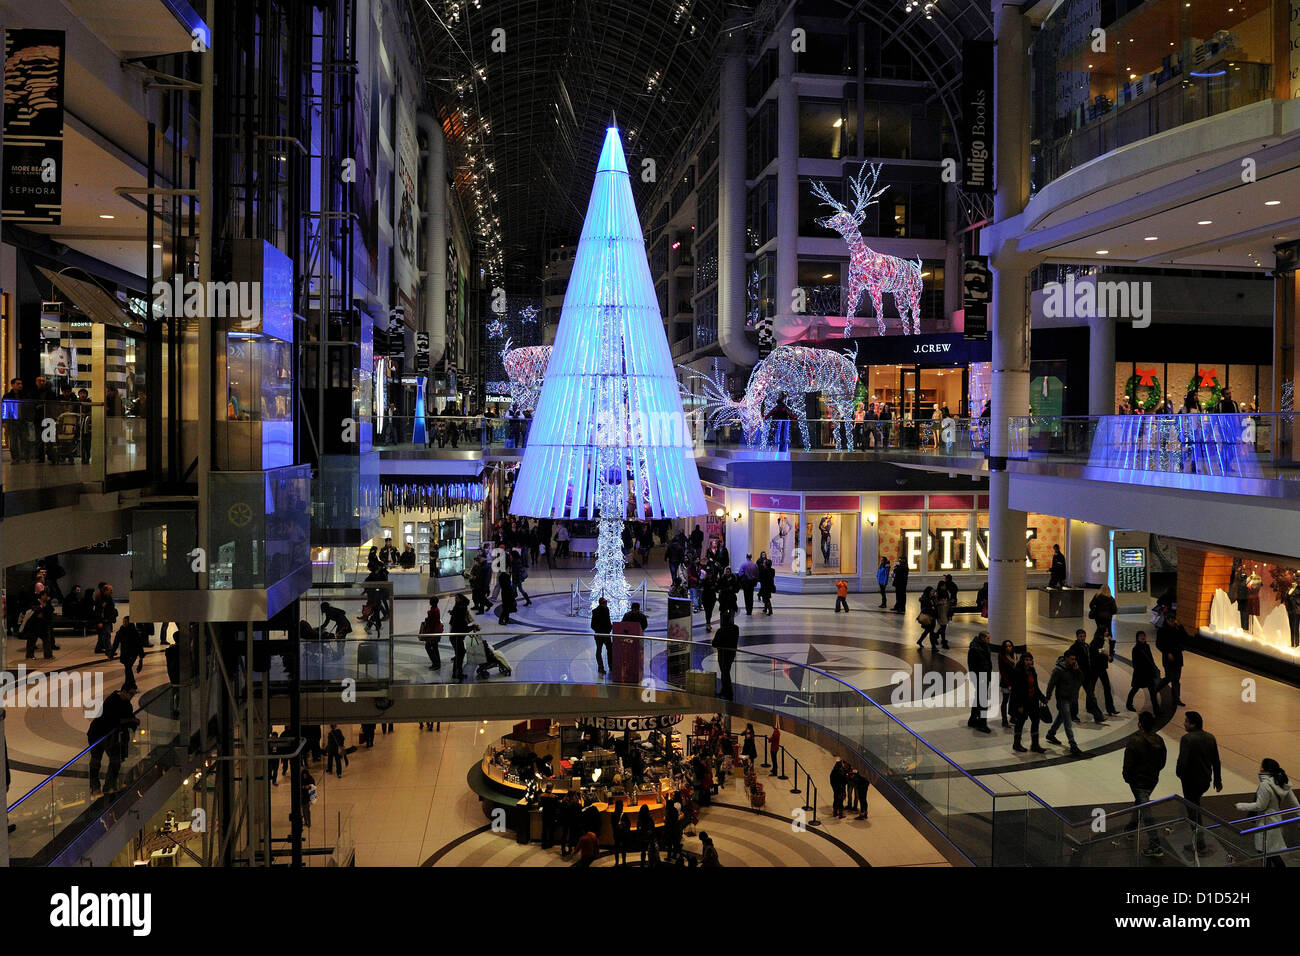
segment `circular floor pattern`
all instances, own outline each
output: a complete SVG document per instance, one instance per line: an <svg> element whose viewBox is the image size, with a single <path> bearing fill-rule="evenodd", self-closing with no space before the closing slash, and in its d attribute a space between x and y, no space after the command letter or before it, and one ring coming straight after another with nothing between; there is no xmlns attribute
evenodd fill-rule
<svg viewBox="0 0 1300 956"><path fill-rule="evenodd" d="M778 815L720 803L715 803L702 811L700 824L694 829L707 832L717 848L722 865L736 867L794 867L869 866L866 860L850 847L818 828L795 832L787 819ZM558 846L543 851L538 843L520 845L512 833L494 833L486 826L469 832L438 850L421 865L457 867L572 866L573 859L562 859ZM614 867L613 852L603 851L594 865ZM698 852L698 837L688 837L684 841L684 849ZM639 864L639 855L633 853L628 855L630 863ZM853 821L864 828L870 823Z"/></svg>

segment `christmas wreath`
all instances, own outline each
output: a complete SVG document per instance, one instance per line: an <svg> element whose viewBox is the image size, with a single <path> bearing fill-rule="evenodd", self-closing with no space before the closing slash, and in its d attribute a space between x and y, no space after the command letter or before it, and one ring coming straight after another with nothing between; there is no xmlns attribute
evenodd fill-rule
<svg viewBox="0 0 1300 956"><path fill-rule="evenodd" d="M1210 399L1206 402L1202 402L1202 406L1205 410L1210 411L1216 410L1222 398L1223 388L1218 378L1216 369L1212 369L1207 372L1199 368L1188 381L1185 392L1189 394L1194 393L1198 395L1202 389L1210 389Z"/></svg>
<svg viewBox="0 0 1300 956"><path fill-rule="evenodd" d="M1155 411L1162 402L1162 392L1159 379L1151 375L1140 376L1134 374L1126 381L1125 392L1131 407L1136 408L1140 407L1143 412L1148 413ZM1145 397L1139 402L1136 391L1140 387L1148 388Z"/></svg>

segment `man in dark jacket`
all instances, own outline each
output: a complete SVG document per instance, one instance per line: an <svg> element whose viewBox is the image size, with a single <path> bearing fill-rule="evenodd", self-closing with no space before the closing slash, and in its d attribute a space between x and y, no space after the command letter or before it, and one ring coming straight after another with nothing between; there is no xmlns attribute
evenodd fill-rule
<svg viewBox="0 0 1300 956"><path fill-rule="evenodd" d="M1216 738L1203 729L1203 720L1201 714L1195 711L1186 711L1184 721L1185 734L1180 741L1176 773L1182 784L1183 796L1188 801L1187 812L1196 832L1195 845L1198 852L1205 852L1206 848L1201 822L1200 806L1202 797L1213 784L1216 793L1222 791L1221 765Z"/></svg>
<svg viewBox="0 0 1300 956"><path fill-rule="evenodd" d="M112 585L101 582L97 602L95 606L95 621L97 629L97 641L94 651L98 653L108 653L110 645L110 640L117 615Z"/></svg>
<svg viewBox="0 0 1300 956"><path fill-rule="evenodd" d="M635 623L639 625L643 634L644 634L648 627L648 620L642 611L639 602L632 602L629 610L626 612L621 620L628 623Z"/></svg>
<svg viewBox="0 0 1300 956"><path fill-rule="evenodd" d="M1074 654L1079 664L1080 677L1084 691L1086 711L1092 716L1097 723L1105 723L1105 718L1096 702L1094 690L1096 677L1091 668L1091 652L1085 629L1076 629L1074 642L1068 650ZM1071 713L1072 720L1078 721L1077 709Z"/></svg>
<svg viewBox="0 0 1300 956"><path fill-rule="evenodd" d="M981 631L974 638L968 651L967 667L968 671L968 681L973 684L973 704L967 726L985 733L991 733L986 716L992 682L993 663L988 632Z"/></svg>
<svg viewBox="0 0 1300 956"><path fill-rule="evenodd" d="M909 571L905 560L901 555L893 570L893 584L895 592L895 601L892 610L898 613L902 613L906 610L907 594L907 587Z"/></svg>
<svg viewBox="0 0 1300 956"><path fill-rule="evenodd" d="M1160 671L1155 662L1145 631L1139 630L1136 635L1132 659L1133 668L1132 672L1131 687L1126 703L1126 709L1130 711L1136 710L1133 705L1136 693L1141 689L1149 690L1152 711L1158 713L1157 682L1160 677Z"/></svg>
<svg viewBox="0 0 1300 956"><path fill-rule="evenodd" d="M740 633L735 623L734 612L722 614L719 627L712 640L712 645L717 651L721 684L718 696L727 700L733 700L733 691L731 681L731 670L736 656Z"/></svg>
<svg viewBox="0 0 1300 956"><path fill-rule="evenodd" d="M1059 545L1053 545L1053 553L1050 566L1048 588L1060 589L1064 586L1067 574L1066 562Z"/></svg>
<svg viewBox="0 0 1300 956"><path fill-rule="evenodd" d="M1089 683L1087 687L1088 696L1096 703L1095 687L1099 682L1104 693L1106 712L1109 716L1118 716L1119 712L1114 708L1114 700L1108 674L1110 656L1113 651L1113 640L1106 629L1095 634L1089 645Z"/></svg>
<svg viewBox="0 0 1300 956"><path fill-rule="evenodd" d="M602 655L602 647L606 656L612 665L612 624L606 598L600 597L597 607L593 609L590 620L590 625L594 635L596 647L596 657L599 675L607 674Z"/></svg>
<svg viewBox="0 0 1300 956"><path fill-rule="evenodd" d="M670 582L677 582L679 569L685 555L686 545L685 535L679 532L669 543L666 550L666 556L670 573Z"/></svg>
<svg viewBox="0 0 1300 956"><path fill-rule="evenodd" d="M1165 675L1158 683L1155 688L1156 695L1166 686L1172 685L1172 696L1171 711L1179 706L1186 706L1181 699L1181 671L1183 667L1183 650L1186 633L1178 621L1175 609L1171 609L1166 612L1164 624L1157 629L1156 645L1161 654Z"/></svg>
<svg viewBox="0 0 1300 956"><path fill-rule="evenodd" d="M92 747L89 770L91 794L100 792L100 769L104 752L108 751L109 765L105 786L109 793L116 790L119 770L125 754L128 731L139 726L139 721L134 715L133 699L136 692L134 687L123 687L106 697L99 713L91 722L87 734L88 744Z"/></svg>
<svg viewBox="0 0 1300 956"><path fill-rule="evenodd" d="M849 766L843 759L837 758L830 773L830 781L833 798L833 816L837 818L845 816L844 807L849 775Z"/></svg>
<svg viewBox="0 0 1300 956"><path fill-rule="evenodd" d="M1061 743L1055 735L1057 728L1063 725L1069 742L1070 753L1075 756L1081 756L1082 752L1077 746L1073 732L1071 709L1077 709L1077 697L1081 684L1081 679L1076 658L1073 652L1068 652L1058 659L1050 677L1046 696L1053 699L1057 710L1056 717L1046 736L1047 741L1057 745Z"/></svg>
<svg viewBox="0 0 1300 956"><path fill-rule="evenodd" d="M470 572L470 580L474 612L481 614L490 610L492 606L488 596L490 576L490 568L481 553L476 557Z"/></svg>
<svg viewBox="0 0 1300 956"><path fill-rule="evenodd" d="M133 663L137 672L142 669L145 651L143 637L129 615L123 619L123 623L118 629L108 655L109 660L114 658L120 650L125 673L124 686L134 690L136 683L132 668Z"/></svg>
<svg viewBox="0 0 1300 956"><path fill-rule="evenodd" d="M1163 740L1154 730L1155 723L1153 713L1143 711L1138 717L1139 729L1128 740L1125 747L1122 774L1134 797L1134 806L1138 807L1149 802L1167 758L1166 748ZM1148 830L1149 840L1144 855L1154 857L1163 855L1159 845L1157 828L1152 827ZM1150 822L1145 811L1136 810L1126 829L1131 830L1148 826Z"/></svg>
<svg viewBox="0 0 1300 956"><path fill-rule="evenodd" d="M44 659L49 661L54 659L51 621L53 609L48 588L36 596L33 606L27 611L21 634L26 640L26 659L30 660L35 659L36 644L39 639L42 645Z"/></svg>

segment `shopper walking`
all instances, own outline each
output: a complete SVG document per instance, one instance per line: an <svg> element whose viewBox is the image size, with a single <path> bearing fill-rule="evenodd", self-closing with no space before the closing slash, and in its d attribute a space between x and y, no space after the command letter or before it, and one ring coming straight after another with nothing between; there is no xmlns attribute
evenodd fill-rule
<svg viewBox="0 0 1300 956"><path fill-rule="evenodd" d="M974 696L973 704L967 726L984 733L992 733L987 721L987 713L992 683L993 662L990 644L990 635L985 631L981 631L976 636L969 647L967 661L967 677Z"/></svg>
<svg viewBox="0 0 1300 956"><path fill-rule="evenodd" d="M1157 649L1161 654L1165 675L1156 685L1155 690L1157 696L1165 686L1172 686L1171 712L1179 706L1186 706L1181 699L1181 676L1184 660L1184 647L1186 632L1178 620L1176 611L1171 608L1165 613L1165 622L1157 629L1156 642Z"/></svg>
<svg viewBox="0 0 1300 956"><path fill-rule="evenodd" d="M1202 715L1195 711L1186 711L1184 717L1184 734L1179 743L1179 752L1176 767L1176 773L1182 785L1183 796L1187 803L1187 813L1195 832L1195 847L1198 852L1204 852L1206 848L1200 808L1202 798L1212 784L1216 793L1223 790L1221 766L1216 737L1204 730ZM1186 847L1190 852L1192 844Z"/></svg>
<svg viewBox="0 0 1300 956"><path fill-rule="evenodd" d="M515 623L510 619L510 614L517 611L516 592L511 576L508 572L501 572L498 576L498 584L500 592L500 599L498 607L498 621L501 627Z"/></svg>
<svg viewBox="0 0 1300 956"><path fill-rule="evenodd" d="M1094 692L1096 679L1090 667L1091 653L1085 629L1076 629L1074 643L1070 645L1069 652L1073 654L1078 662L1084 695L1086 712L1093 717L1096 723L1104 723L1105 719L1095 698ZM1076 710L1071 713L1072 720L1078 722L1078 714Z"/></svg>
<svg viewBox="0 0 1300 956"><path fill-rule="evenodd" d="M529 573L525 560L519 551L511 551L510 563L511 582L517 594L523 596L525 600L525 606L531 606L531 600L523 585Z"/></svg>
<svg viewBox="0 0 1300 956"><path fill-rule="evenodd" d="M908 569L904 560L901 556L893 569L893 583L895 594L895 601L893 609L896 613L903 613L906 607L907 597Z"/></svg>
<svg viewBox="0 0 1300 956"><path fill-rule="evenodd" d="M711 568L707 568L704 574L700 584L701 603L706 619L706 633L712 631L711 621L714 609L717 602L717 583L716 572Z"/></svg>
<svg viewBox="0 0 1300 956"><path fill-rule="evenodd" d="M1294 816L1294 812L1286 813L1277 811L1294 811L1299 805L1288 777L1277 761L1271 758L1263 758L1258 773L1259 782L1254 802L1236 802L1236 809L1251 816L1269 814L1264 819L1255 821L1255 826L1266 826ZM1286 849L1287 842L1279 825L1255 833L1255 849L1263 853L1275 855L1266 856L1266 865L1272 867L1284 867L1285 863L1279 854Z"/></svg>
<svg viewBox="0 0 1300 956"><path fill-rule="evenodd" d="M647 865L650 855L654 852L655 836L655 827L648 805L642 803L638 811L637 826L637 836L640 848L640 862L643 867Z"/></svg>
<svg viewBox="0 0 1300 956"><path fill-rule="evenodd" d="M1013 751L1021 753L1027 752L1022 743L1022 734L1025 723L1029 722L1031 726L1031 744L1030 751L1040 754L1046 753L1039 743L1039 727L1043 709L1047 704L1047 699L1040 687L1033 655L1026 651L1017 662L1012 675L1010 709L1014 732Z"/></svg>
<svg viewBox="0 0 1300 956"><path fill-rule="evenodd" d="M949 645L946 636L947 629L953 604L946 581L941 580L934 592L934 622L935 634L938 638L943 649L948 649Z"/></svg>
<svg viewBox="0 0 1300 956"><path fill-rule="evenodd" d="M1011 727L1008 717L1011 695L1011 687L1016 666L1016 657L1014 644L1009 640L1004 640L999 648L998 661L1000 708L1001 719L1003 728Z"/></svg>
<svg viewBox="0 0 1300 956"><path fill-rule="evenodd" d="M754 594L759 582L759 566L753 561L752 555L747 554L739 569L739 585L744 594L744 602L747 616L752 616Z"/></svg>
<svg viewBox="0 0 1300 956"><path fill-rule="evenodd" d="M120 653L120 658L124 668L124 685L133 689L137 686L134 673L138 673L143 667L143 658L145 654L144 639L129 615L123 618L123 624L118 628L107 656L111 660Z"/></svg>
<svg viewBox="0 0 1300 956"><path fill-rule="evenodd" d="M932 649L937 649L938 643L935 628L936 603L934 596L934 588L926 585L918 601L920 609L917 620L923 629L917 643L918 648L923 645L928 636Z"/></svg>
<svg viewBox="0 0 1300 956"><path fill-rule="evenodd" d="M863 770L853 769L851 773L851 780L855 794L857 806L859 812L856 819L861 820L868 818L868 805L867 800L870 782L868 775Z"/></svg>
<svg viewBox="0 0 1300 956"><path fill-rule="evenodd" d="M625 813L622 799L616 799L611 820L615 861L615 866L626 865L628 840L630 834L630 816Z"/></svg>
<svg viewBox="0 0 1300 956"><path fill-rule="evenodd" d="M438 597L430 597L429 602L429 607L425 618L420 627L419 632L423 640L431 669L439 671L441 665L438 644L443 630Z"/></svg>
<svg viewBox="0 0 1300 956"><path fill-rule="evenodd" d="M735 623L734 612L730 615L724 612L720 620L720 625L712 641L712 645L717 651L721 685L718 696L726 700L733 700L731 673L737 651L740 634L738 627Z"/></svg>
<svg viewBox="0 0 1300 956"><path fill-rule="evenodd" d="M345 747L345 739L343 733L337 724L331 724L326 740L326 774L333 773L341 779L345 757L344 751Z"/></svg>
<svg viewBox="0 0 1300 956"><path fill-rule="evenodd" d="M1049 582L1047 587L1051 589L1059 589L1064 587L1067 575L1066 561L1058 543L1054 545L1049 571Z"/></svg>
<svg viewBox="0 0 1300 956"><path fill-rule="evenodd" d="M880 593L881 602L879 606L882 610L887 608L887 592L890 576L890 564L888 556L881 556L879 564L876 573L876 580Z"/></svg>
<svg viewBox="0 0 1300 956"><path fill-rule="evenodd" d="M479 631L479 626L471 621L469 603L464 594L457 594L449 620L450 628L449 640L453 650L453 680L465 680L464 666L465 654L465 636L470 633Z"/></svg>
<svg viewBox="0 0 1300 956"><path fill-rule="evenodd" d="M1135 810L1126 830L1147 829L1148 843L1143 855L1150 857L1158 857L1163 855L1158 836L1158 828L1152 826L1148 813L1145 809L1138 809L1149 802L1167 758L1166 748L1163 740L1155 731L1154 714L1145 711L1138 715L1139 728L1126 742L1123 762L1122 775L1133 796Z"/></svg>
<svg viewBox="0 0 1300 956"><path fill-rule="evenodd" d="M1113 656L1113 643L1112 620L1118 612L1118 606L1107 585L1102 585L1098 593L1090 600L1088 617L1095 622L1094 636L1104 635L1112 640L1111 651Z"/></svg>
<svg viewBox="0 0 1300 956"><path fill-rule="evenodd" d="M1109 631L1098 630L1089 645L1089 696L1096 702L1095 686L1099 684L1102 690L1107 716L1118 716L1119 712L1115 709L1113 694L1108 673L1110 663L1113 658L1113 640L1109 635Z"/></svg>
<svg viewBox="0 0 1300 956"><path fill-rule="evenodd" d="M1134 699L1139 690L1144 689L1149 692L1152 712L1159 713L1159 706L1157 694L1157 683L1161 673L1157 666L1145 631L1139 630L1136 634L1132 660L1131 688L1126 701L1126 710L1134 711Z"/></svg>
<svg viewBox="0 0 1300 956"><path fill-rule="evenodd" d="M134 714L133 699L136 693L135 687L124 686L105 698L96 717L91 720L87 733L87 741L91 749L89 766L90 790L93 795L101 792L100 771L103 757L106 751L109 759L109 766L103 789L110 793L117 790L120 767L125 757L130 731L140 725Z"/></svg>
<svg viewBox="0 0 1300 956"><path fill-rule="evenodd" d="M768 739L769 758L771 762L771 769L770 776L778 777L778 756L780 748L781 731L779 727L773 727Z"/></svg>
<svg viewBox="0 0 1300 956"><path fill-rule="evenodd" d="M1057 711L1056 717L1046 736L1047 741L1057 745L1062 744L1055 735L1057 728L1063 726L1068 740L1070 753L1075 756L1081 756L1082 752L1078 747L1074 736L1071 711L1077 709L1077 697L1082 683L1077 659L1071 651L1058 658L1049 680L1047 696L1054 701Z"/></svg>
<svg viewBox="0 0 1300 956"><path fill-rule="evenodd" d="M590 626L593 632L596 647L595 652L599 675L606 675L605 663L602 659L602 648L612 667L612 623L606 598L602 597L598 599L597 607L593 609L590 620Z"/></svg>
<svg viewBox="0 0 1300 956"><path fill-rule="evenodd" d="M775 592L775 569L772 561L763 553L758 561L759 569L759 596L763 603L765 615L771 616L773 612L771 597Z"/></svg>

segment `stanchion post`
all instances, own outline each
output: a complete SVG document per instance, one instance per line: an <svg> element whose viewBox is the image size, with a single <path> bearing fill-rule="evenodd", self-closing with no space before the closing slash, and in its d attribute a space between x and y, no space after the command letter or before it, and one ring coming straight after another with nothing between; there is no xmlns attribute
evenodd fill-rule
<svg viewBox="0 0 1300 956"><path fill-rule="evenodd" d="M782 747L779 752L781 773L778 775L778 779L783 781L788 779L788 778L784 770L786 748Z"/></svg>
<svg viewBox="0 0 1300 956"><path fill-rule="evenodd" d="M798 794L802 792L798 786L798 775L800 767L798 760L794 757L794 769L793 780L794 786L789 792L793 794ZM783 775L781 779L786 779Z"/></svg>
<svg viewBox="0 0 1300 956"><path fill-rule="evenodd" d="M770 766L768 758L769 756L769 742L770 738L766 735L764 735L764 758L761 767L766 768Z"/></svg>
<svg viewBox="0 0 1300 956"><path fill-rule="evenodd" d="M817 817L818 793L816 787L809 784L812 791L812 804L811 808L812 812L812 818L808 821L808 825L813 826L820 826L821 822Z"/></svg>

